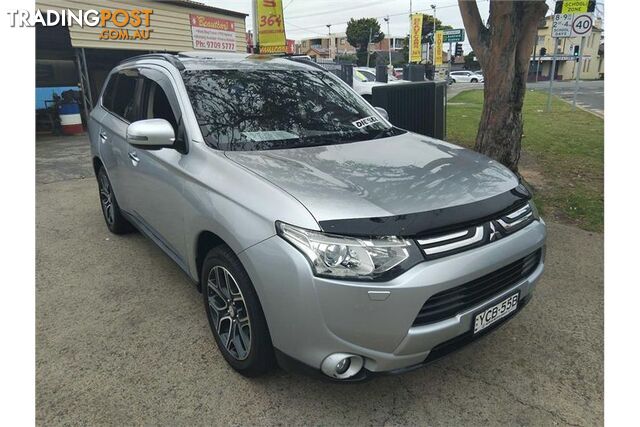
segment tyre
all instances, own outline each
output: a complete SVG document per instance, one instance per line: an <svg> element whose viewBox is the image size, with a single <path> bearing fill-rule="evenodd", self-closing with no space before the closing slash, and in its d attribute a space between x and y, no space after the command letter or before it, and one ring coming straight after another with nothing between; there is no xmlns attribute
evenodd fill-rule
<svg viewBox="0 0 640 427"><path fill-rule="evenodd" d="M456 83L456 80L455 79L451 79L451 84Z"/></svg>
<svg viewBox="0 0 640 427"><path fill-rule="evenodd" d="M97 177L98 180L99 194L101 206L106 225L111 232L115 234L125 234L134 231L134 227L125 219L121 212L115 196L109 179L103 166L100 166Z"/></svg>
<svg viewBox="0 0 640 427"><path fill-rule="evenodd" d="M479 81L475 78L472 78L470 82L472 83L476 83Z"/></svg>
<svg viewBox="0 0 640 427"><path fill-rule="evenodd" d="M202 291L207 318L216 343L224 358L233 369L246 377L254 377L267 373L275 366L275 358L270 336L264 315L257 295L249 277L241 263L230 248L223 245L210 250L204 260L201 275Z"/></svg>

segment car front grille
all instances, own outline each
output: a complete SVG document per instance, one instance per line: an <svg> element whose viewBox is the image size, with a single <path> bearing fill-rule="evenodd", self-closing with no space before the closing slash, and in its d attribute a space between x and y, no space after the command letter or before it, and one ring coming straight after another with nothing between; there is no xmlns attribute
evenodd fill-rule
<svg viewBox="0 0 640 427"><path fill-rule="evenodd" d="M426 301L413 323L413 327L434 323L451 317L491 298L519 282L531 274L539 264L541 257L541 248L527 256L488 274L453 288L435 294Z"/></svg>
<svg viewBox="0 0 640 427"><path fill-rule="evenodd" d="M440 234L420 237L417 241L424 253L425 257L429 260L451 255L487 244L512 234L528 225L535 220L533 209L529 203L519 206L512 211L486 222L450 232L444 234Z"/></svg>

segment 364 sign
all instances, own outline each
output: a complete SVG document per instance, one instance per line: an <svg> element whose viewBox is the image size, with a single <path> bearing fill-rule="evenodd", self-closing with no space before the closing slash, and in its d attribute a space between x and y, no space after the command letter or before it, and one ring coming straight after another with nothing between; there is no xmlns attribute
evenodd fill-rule
<svg viewBox="0 0 640 427"><path fill-rule="evenodd" d="M284 24L282 0L254 0L254 4L256 9L257 40L259 45L260 53L284 53L287 51L285 29Z"/></svg>

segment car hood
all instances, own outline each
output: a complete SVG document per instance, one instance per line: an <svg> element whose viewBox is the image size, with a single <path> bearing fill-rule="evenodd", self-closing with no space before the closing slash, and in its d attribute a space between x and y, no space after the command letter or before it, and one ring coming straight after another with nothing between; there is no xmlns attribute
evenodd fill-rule
<svg viewBox="0 0 640 427"><path fill-rule="evenodd" d="M518 186L518 178L504 166L482 155L446 142L408 132L397 136L373 140L335 145L264 151L226 152L227 157L283 189L301 202L318 221L345 219L382 217L429 211L476 202L504 193Z"/></svg>

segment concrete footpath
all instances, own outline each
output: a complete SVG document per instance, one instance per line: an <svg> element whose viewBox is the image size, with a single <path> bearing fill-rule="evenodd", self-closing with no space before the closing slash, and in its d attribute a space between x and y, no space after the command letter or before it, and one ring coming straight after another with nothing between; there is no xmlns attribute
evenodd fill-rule
<svg viewBox="0 0 640 427"><path fill-rule="evenodd" d="M244 425L302 424L433 425L599 425L603 423L603 235L557 224L549 224L547 269L530 304L518 316L491 335L423 369L398 376L381 377L367 383L351 385L332 384L278 370L260 379L245 379L231 370L218 352L206 322L201 296L181 270L148 240L138 234L120 237L109 234L100 212L97 189L82 138L64 140L76 154L55 156L55 141L37 143L36 381L37 425L77 424Z"/></svg>

